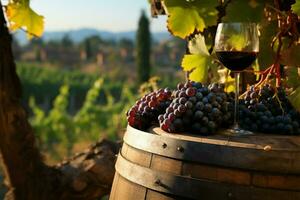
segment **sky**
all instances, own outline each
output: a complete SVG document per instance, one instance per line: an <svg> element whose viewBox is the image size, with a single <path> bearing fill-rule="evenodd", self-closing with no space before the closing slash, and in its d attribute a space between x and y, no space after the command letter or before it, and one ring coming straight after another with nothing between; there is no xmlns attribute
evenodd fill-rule
<svg viewBox="0 0 300 200"><path fill-rule="evenodd" d="M31 7L39 14L43 15L45 18L45 31L51 31L66 30L84 28L93 28L115 32L136 30L139 17L143 8L150 17L150 5L148 4L148 0L31 0ZM159 18L150 18L151 28L152 32L167 32L166 25L166 16L159 16Z"/></svg>

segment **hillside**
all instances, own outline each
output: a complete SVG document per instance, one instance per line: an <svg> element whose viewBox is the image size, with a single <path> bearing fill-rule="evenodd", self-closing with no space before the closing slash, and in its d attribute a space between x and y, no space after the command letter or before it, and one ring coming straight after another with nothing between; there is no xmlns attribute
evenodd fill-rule
<svg viewBox="0 0 300 200"><path fill-rule="evenodd" d="M62 38L63 38L63 36L67 35L76 43L78 43L90 36L97 35L104 39L118 40L122 38L125 38L133 40L135 39L135 31L117 32L112 32L103 30L99 30L90 28L83 28L81 29L72 30L66 31L55 31L45 32L42 38L46 41L53 40L58 40ZM161 42L159 41L170 39L170 34L166 32L155 32L151 34L154 40L154 41ZM22 31L17 31L19 32L14 33L15 39L16 37L19 42L19 43L23 45L27 43L26 33Z"/></svg>

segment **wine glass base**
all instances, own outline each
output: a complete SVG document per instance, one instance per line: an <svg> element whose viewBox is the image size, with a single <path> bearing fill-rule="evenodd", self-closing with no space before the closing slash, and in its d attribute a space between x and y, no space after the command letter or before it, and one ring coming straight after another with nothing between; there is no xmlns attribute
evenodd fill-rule
<svg viewBox="0 0 300 200"><path fill-rule="evenodd" d="M227 129L226 131L228 135L236 136L240 136L253 135L254 133L250 131L242 129L238 126L234 126L234 127Z"/></svg>

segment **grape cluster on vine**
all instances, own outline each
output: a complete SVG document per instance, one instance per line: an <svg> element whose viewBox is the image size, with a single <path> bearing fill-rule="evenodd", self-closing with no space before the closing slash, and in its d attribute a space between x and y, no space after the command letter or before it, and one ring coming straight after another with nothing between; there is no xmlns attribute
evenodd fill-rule
<svg viewBox="0 0 300 200"><path fill-rule="evenodd" d="M153 123L157 123L157 118L159 114L163 113L170 104L172 100L172 92L170 89L166 88L164 89L160 89L157 91L149 93L144 96L139 100L136 103L127 113L127 119L130 126L143 130L149 128Z"/></svg>
<svg viewBox="0 0 300 200"><path fill-rule="evenodd" d="M144 131L152 125L160 125L161 129L170 133L181 132L187 132L204 135L212 134L217 132L218 128L226 128L233 124L233 113L234 93L225 93L223 84L213 83L207 86L196 82L189 81L185 83L179 83L176 90L172 91L168 88L159 90L148 94L141 98L127 113L127 118L129 125ZM283 87L276 88L268 84L259 87L251 86L240 101L239 121L241 128L255 132L279 134L300 134L300 113L296 111L290 103Z"/></svg>
<svg viewBox="0 0 300 200"><path fill-rule="evenodd" d="M266 84L257 89L252 85L243 100L241 100L240 111L240 123L242 128L255 132L271 133L278 134L300 134L300 114L293 108L288 99L283 87L276 88L268 84Z"/></svg>
<svg viewBox="0 0 300 200"><path fill-rule="evenodd" d="M164 114L159 115L158 120L162 129L168 132L178 132L187 131L199 134L206 135L210 134L215 133L218 128L222 125L229 125L232 121L232 109L233 107L231 102L233 101L232 95L229 95L224 92L224 85L220 84L214 83L208 86L205 86L200 83L194 82L187 82L184 84L180 82L177 86L177 90L174 91L174 98L172 102Z"/></svg>

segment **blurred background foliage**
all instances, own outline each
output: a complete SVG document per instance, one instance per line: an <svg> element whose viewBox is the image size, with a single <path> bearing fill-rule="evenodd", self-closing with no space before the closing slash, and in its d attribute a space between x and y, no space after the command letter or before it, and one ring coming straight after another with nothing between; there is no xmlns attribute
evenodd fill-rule
<svg viewBox="0 0 300 200"><path fill-rule="evenodd" d="M23 104L25 105L29 114L29 118L37 137L38 144L46 158L47 162L52 164L74 153L82 150L92 143L103 137L107 137L114 140L121 138L126 126L126 112L131 105L143 94L147 91L166 85L175 87L178 80L174 79L167 79L154 77L139 87L138 85L103 75L86 74L74 71L70 72L19 64L18 71L23 84L24 92Z"/></svg>
<svg viewBox="0 0 300 200"><path fill-rule="evenodd" d="M185 50L185 41L175 38L162 36L160 40L157 34L152 38L152 34L149 29L149 22L146 15L142 12L140 20L148 21L138 29L148 30L136 35L136 39L124 38L107 39L98 34L90 34L80 41L73 40L66 31L63 37L54 39L33 38L25 43L18 39L21 34L13 34L13 51L17 65L17 72L22 83L23 91L22 103L28 114L28 117L37 138L37 143L43 154L47 163L54 164L74 153L84 150L89 145L103 137L107 137L113 140L121 139L126 127L126 111L138 98L146 92L161 87L175 87L178 81L184 80L184 74L181 70L180 63ZM144 48L140 38L145 38L145 33L148 40L148 51L138 51ZM143 67L150 73L140 83ZM148 58L147 65L136 60L144 60Z"/></svg>

